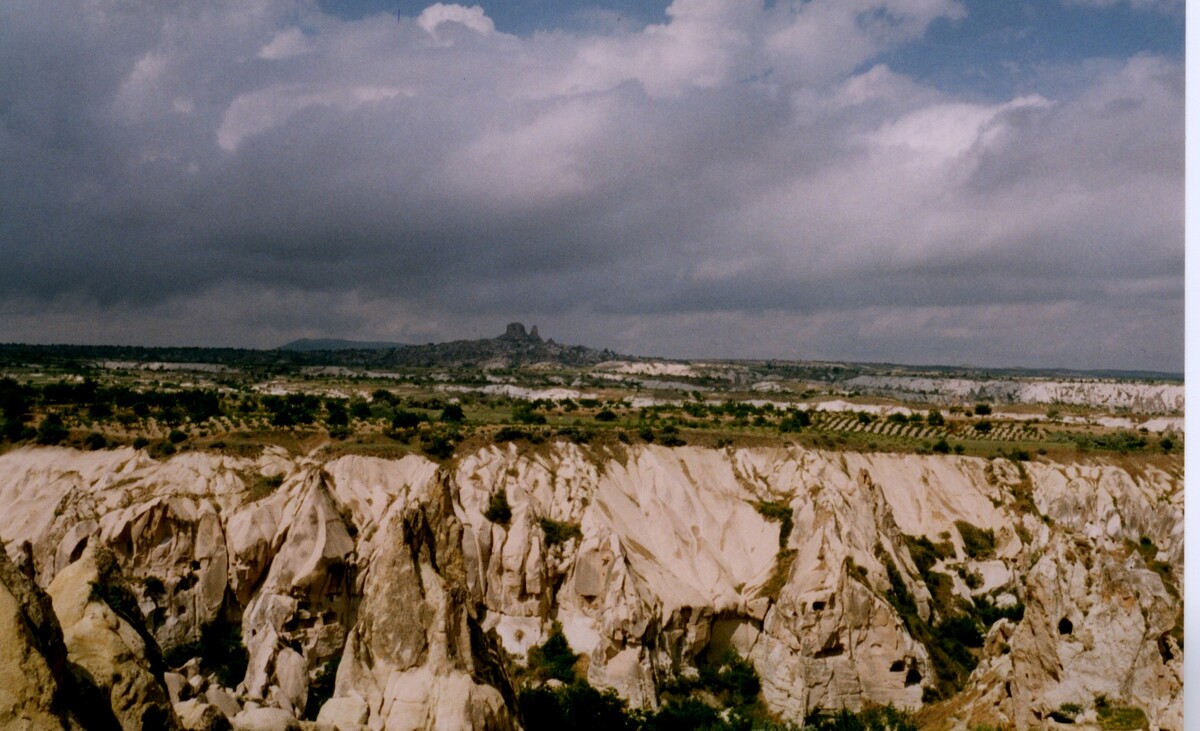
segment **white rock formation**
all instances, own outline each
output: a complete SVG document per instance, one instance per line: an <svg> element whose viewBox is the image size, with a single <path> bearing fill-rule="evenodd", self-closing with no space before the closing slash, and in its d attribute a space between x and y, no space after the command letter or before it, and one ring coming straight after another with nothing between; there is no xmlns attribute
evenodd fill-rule
<svg viewBox="0 0 1200 731"><path fill-rule="evenodd" d="M240 621L250 663L239 687L222 691L226 716L261 707L368 729L516 728L513 697L499 649L521 658L559 621L574 650L585 653L587 678L640 706L655 707L659 684L733 649L756 665L769 708L795 721L813 709L888 703L918 709L941 673L930 649L909 624L945 620L948 600L1026 606L1020 622L997 621L962 692L932 709L931 727L962 727L966 722L1039 726L1064 703L1093 712L1097 696L1142 709L1153 728L1182 729L1182 652L1175 633L1182 611L1183 477L1145 464L1135 473L1098 461L1069 465L945 456L840 453L787 448L720 450L642 446L608 451L557 444L524 454L511 444L462 455L448 468L413 455L403 459L291 457L277 449L253 459L191 452L161 462L130 449L82 453L60 448L23 448L0 456L0 534L15 561L28 552L39 584L78 583L83 558L98 546L110 548L137 595L149 632L165 649L197 638L213 621ZM909 549L917 535L952 547L933 569L946 577L938 586L928 586ZM340 660L333 700L318 709L310 697L313 679L333 660ZM992 534L992 555L969 556L963 523ZM489 499L503 489L513 514L506 526L485 518ZM99 609L74 592L67 627ZM282 475L282 484L269 495L251 494L257 475ZM911 596L916 615L899 612L895 588ZM212 680L193 671L188 677L202 695Z"/></svg>
<svg viewBox="0 0 1200 731"><path fill-rule="evenodd" d="M94 690L94 698L81 698L85 701L108 701L114 722L127 731L139 731L146 728L173 729L179 726L162 679L162 669L157 647L145 635L145 629L135 625L141 618L120 615L109 602L121 586L114 560L106 549L89 546L78 560L60 571L47 589L56 616L61 624L70 668L77 692ZM88 717L97 720L105 715L102 705L90 707Z"/></svg>
<svg viewBox="0 0 1200 731"><path fill-rule="evenodd" d="M66 683L66 651L60 627L53 612L49 598L4 555L0 555L0 726L11 729L60 731L80 727L67 701L71 686Z"/></svg>

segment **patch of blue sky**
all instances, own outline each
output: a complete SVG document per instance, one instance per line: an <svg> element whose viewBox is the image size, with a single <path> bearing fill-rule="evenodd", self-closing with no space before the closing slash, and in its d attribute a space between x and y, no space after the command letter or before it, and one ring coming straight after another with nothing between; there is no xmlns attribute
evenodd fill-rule
<svg viewBox="0 0 1200 731"><path fill-rule="evenodd" d="M936 19L921 38L866 61L861 71L880 62L929 86L963 98L1002 99L1035 92L1058 98L1087 83L1091 72L1144 52L1182 60L1184 52L1184 5L1165 0L963 0L968 13L962 19ZM460 1L465 6L480 4L500 31L520 35L552 29L585 30L600 27L634 29L666 20L667 0L505 0L494 2ZM426 0L317 0L322 11L350 20L384 12L415 18L432 2Z"/></svg>
<svg viewBox="0 0 1200 731"><path fill-rule="evenodd" d="M617 24L635 28L665 20L665 9L670 3L666 0L586 0L501 0L497 2L479 2L475 0L460 0L459 4L467 6L480 5L499 31L512 34L525 35L538 31L558 29L580 29L596 24L602 17L608 25ZM378 13L389 13L412 17L418 16L424 8L435 3L428 0L319 0L318 4L323 12L348 19L355 19Z"/></svg>
<svg viewBox="0 0 1200 731"><path fill-rule="evenodd" d="M1016 2L989 0L966 0L967 16L957 20L935 20L922 38L871 60L867 65L886 63L891 69L946 92L962 96L997 99L1035 93L1058 97L1086 80L1088 66L1100 66L1105 61L1118 62L1142 53L1182 60L1184 52L1184 15L1182 10L1135 9L1128 1L1102 6L1047 0Z"/></svg>

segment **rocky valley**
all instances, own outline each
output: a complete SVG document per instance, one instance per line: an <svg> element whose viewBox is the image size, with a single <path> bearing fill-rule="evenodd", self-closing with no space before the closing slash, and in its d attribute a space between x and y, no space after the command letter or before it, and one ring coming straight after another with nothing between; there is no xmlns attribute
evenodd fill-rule
<svg viewBox="0 0 1200 731"><path fill-rule="evenodd" d="M385 458L314 451L197 449L154 459L146 450L21 446L0 455L1 594L0 724L6 728L189 728L514 729L527 725L517 695L540 682L528 670L552 638L565 639L578 658L570 672L597 689L614 691L630 708L654 712L678 687L732 656L750 664L761 680L760 703L770 724L801 724L816 711L894 705L928 728L1182 728L1183 459L1084 455L1071 459L843 451L796 445L700 447L554 441L538 444L507 442L466 449L440 460L416 454Z"/></svg>

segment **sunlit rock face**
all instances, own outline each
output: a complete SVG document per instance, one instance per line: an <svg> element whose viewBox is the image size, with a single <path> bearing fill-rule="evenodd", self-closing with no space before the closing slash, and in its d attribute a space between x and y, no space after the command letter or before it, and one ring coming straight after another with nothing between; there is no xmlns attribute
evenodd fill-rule
<svg viewBox="0 0 1200 731"><path fill-rule="evenodd" d="M1065 707L1079 707L1077 726L1095 725L1097 698L1142 709L1151 728L1182 729L1182 477L1145 464L1133 472L1099 460L1069 465L933 455L839 453L795 448L717 449L632 446L584 448L566 443L531 451L492 446L440 465L424 458L296 457L271 449L254 458L191 452L160 462L132 449L80 453L62 448L22 448L0 456L0 532L9 556L42 586L75 585L72 626L96 550L111 554L143 617L142 642L167 652L201 638L207 626L239 626L249 661L242 677L224 685L210 669L190 666L170 700L190 718L202 712L227 718L275 707L295 718L353 719L373 729L516 728L519 724L506 662L523 658L559 622L593 685L614 689L634 706L656 707L660 685L731 649L751 661L761 677L764 701L780 717L797 721L813 709L888 704L927 711L932 728L982 723L1037 727ZM1024 616L994 621L953 693L931 706L946 670L927 633L952 611L1023 604ZM64 719L44 694L17 690L6 707ZM317 709L310 704L312 680L338 662L333 698ZM507 521L488 520L489 506L502 490L511 512ZM0 619L18 616L12 590L0 596ZM938 545L938 556L915 555L918 536ZM38 655L22 650L30 677L40 677ZM25 645L9 620L6 642Z"/></svg>

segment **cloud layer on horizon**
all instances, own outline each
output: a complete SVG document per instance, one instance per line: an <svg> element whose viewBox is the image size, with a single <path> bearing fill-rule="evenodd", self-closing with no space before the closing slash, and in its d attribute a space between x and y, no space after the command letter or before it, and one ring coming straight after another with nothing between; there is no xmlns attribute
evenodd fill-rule
<svg viewBox="0 0 1200 731"><path fill-rule="evenodd" d="M958 98L889 69L877 59L967 12L956 0L812 0L804 4L676 0L664 24L512 35L499 32L483 8L436 4L412 18L383 14L350 21L322 14L314 2L268 0L141 4L48 2L0 7L0 273L0 341L202 343L269 347L302 335L415 341L494 335L510 319L525 319L556 339L630 352L679 356L833 358L1016 365L1182 369L1184 68L1178 60L1147 55L1047 68L1058 93L989 100Z"/></svg>

